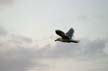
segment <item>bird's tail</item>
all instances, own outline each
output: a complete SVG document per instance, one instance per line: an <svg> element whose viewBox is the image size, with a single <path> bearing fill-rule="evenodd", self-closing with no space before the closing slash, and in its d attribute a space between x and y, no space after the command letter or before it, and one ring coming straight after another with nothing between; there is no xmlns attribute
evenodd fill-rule
<svg viewBox="0 0 108 71"><path fill-rule="evenodd" d="M75 43L79 43L79 41L77 40L71 40L71 42Z"/></svg>

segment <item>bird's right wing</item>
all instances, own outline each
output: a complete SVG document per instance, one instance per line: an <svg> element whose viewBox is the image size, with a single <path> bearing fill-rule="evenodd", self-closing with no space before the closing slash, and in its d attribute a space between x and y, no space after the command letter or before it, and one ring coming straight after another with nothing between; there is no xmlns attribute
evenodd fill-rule
<svg viewBox="0 0 108 71"><path fill-rule="evenodd" d="M72 28L70 28L68 32L67 31L66 36L70 38L71 39L74 33L74 29Z"/></svg>
<svg viewBox="0 0 108 71"><path fill-rule="evenodd" d="M55 30L56 34L60 36L64 39L69 39L68 35L67 37L65 33L60 30L56 30L56 32Z"/></svg>

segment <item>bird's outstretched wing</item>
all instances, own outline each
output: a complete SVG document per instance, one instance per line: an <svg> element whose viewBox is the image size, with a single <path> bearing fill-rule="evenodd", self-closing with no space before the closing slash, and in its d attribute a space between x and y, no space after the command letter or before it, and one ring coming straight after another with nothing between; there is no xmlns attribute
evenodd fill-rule
<svg viewBox="0 0 108 71"><path fill-rule="evenodd" d="M68 32L66 34L67 38L68 36L70 40L71 39L73 35L74 31L73 27L72 29L71 27Z"/></svg>
<svg viewBox="0 0 108 71"><path fill-rule="evenodd" d="M56 34L60 36L64 39L69 39L68 35L67 37L65 33L60 30L56 30L56 32L55 30Z"/></svg>

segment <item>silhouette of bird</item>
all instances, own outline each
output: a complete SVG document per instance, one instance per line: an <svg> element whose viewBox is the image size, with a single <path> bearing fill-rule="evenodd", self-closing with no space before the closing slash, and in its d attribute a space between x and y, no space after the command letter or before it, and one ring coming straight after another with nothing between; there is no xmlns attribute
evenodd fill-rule
<svg viewBox="0 0 108 71"><path fill-rule="evenodd" d="M73 40L72 38L74 33L74 29L72 28L71 27L67 33L62 32L64 31L58 30L55 31L57 35L58 35L62 38L58 38L54 41L68 42L67 43L71 42L76 43L80 42L77 40Z"/></svg>

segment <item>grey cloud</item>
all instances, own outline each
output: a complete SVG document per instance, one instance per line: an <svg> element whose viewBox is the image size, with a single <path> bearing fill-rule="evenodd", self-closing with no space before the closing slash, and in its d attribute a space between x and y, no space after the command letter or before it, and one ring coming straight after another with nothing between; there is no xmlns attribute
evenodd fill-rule
<svg viewBox="0 0 108 71"><path fill-rule="evenodd" d="M45 46L46 48L41 49L40 53L41 51L44 55L44 57L46 53L46 56L51 57L67 57L78 56L82 56L80 55L87 56L85 55L90 56L96 56L98 53L98 55L101 54L99 55L104 54L104 51L103 51L105 48L105 46L107 42L106 40L98 40L98 39L93 41L85 40L83 41L82 39L79 44L69 43L62 43L60 42L56 43L56 45L52 48L50 45L48 46L49 45Z"/></svg>
<svg viewBox="0 0 108 71"><path fill-rule="evenodd" d="M59 65L67 63L70 64L68 69L71 71L75 69L77 70L74 71L79 71L77 68L72 68L72 66L76 66L74 65L80 66L78 67L82 69L80 71L90 71L90 70L95 71L107 71L108 67L107 62L108 64L108 57L107 48L108 50L107 44L108 44L107 40L99 40L99 39L91 41L86 39L82 39L81 38L80 43L76 44L72 43L66 43L56 42L55 45L53 45L50 43L42 48L40 48L38 49L37 43L32 40L32 39L16 35L12 35L8 34L8 35L0 37L0 70L3 71L27 71L31 70L46 71L54 70L57 71L60 66ZM60 68L61 70L66 71L67 67L65 64L63 68Z"/></svg>
<svg viewBox="0 0 108 71"><path fill-rule="evenodd" d="M33 65L32 62L33 57L32 55L31 57L29 52L31 52L27 49L25 49L25 50L20 48L20 50L18 50L18 48L14 50L10 49L12 50L9 51L2 53L0 57L0 70L3 71L23 71L27 69L27 68L32 66Z"/></svg>
<svg viewBox="0 0 108 71"><path fill-rule="evenodd" d="M0 5L7 5L14 4L12 3L16 0L0 0Z"/></svg>
<svg viewBox="0 0 108 71"><path fill-rule="evenodd" d="M10 34L5 35L7 36L3 36L1 37L0 35L0 70L3 71L24 71L28 70L28 69L33 67L35 66L44 65L40 63L35 61L36 62L33 62L35 58L36 61L36 55L35 57L36 51L38 49L34 48L33 49L33 45L35 47L32 43L32 40L31 40L28 38L30 40L29 43L27 39L24 39L27 37L22 38L24 37L19 36L19 37L14 35L14 37ZM4 32L3 30L2 32Z"/></svg>

